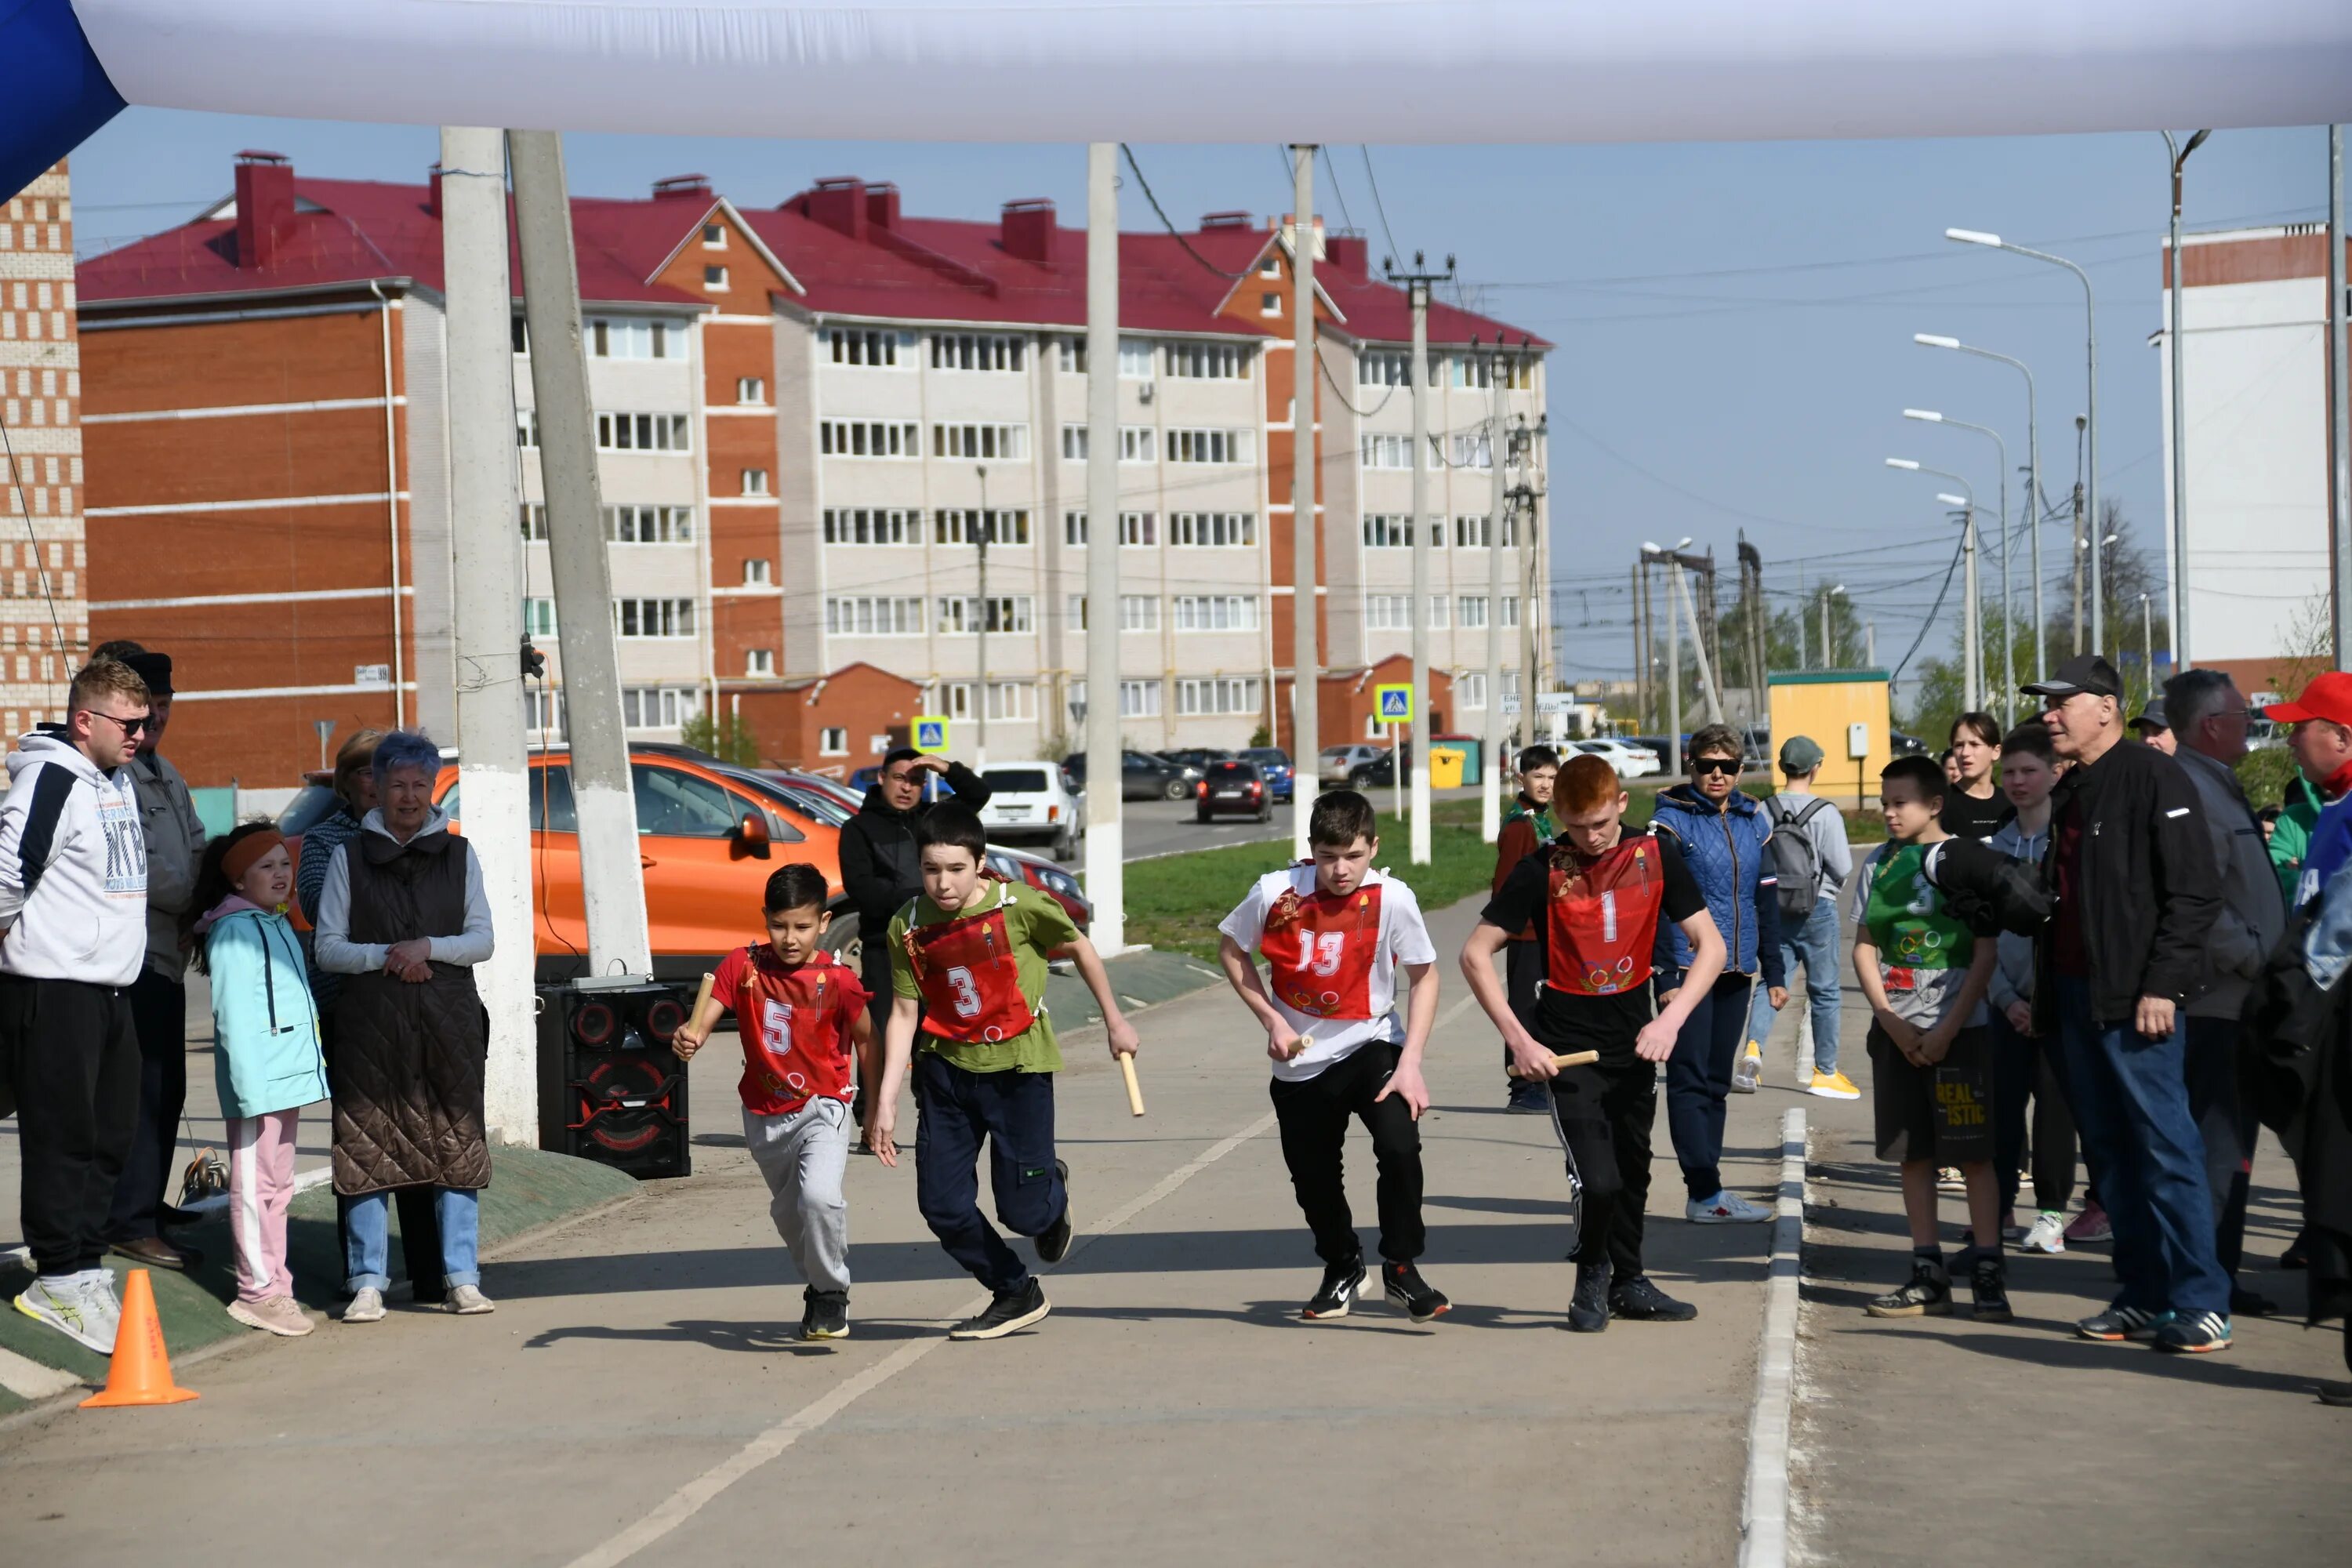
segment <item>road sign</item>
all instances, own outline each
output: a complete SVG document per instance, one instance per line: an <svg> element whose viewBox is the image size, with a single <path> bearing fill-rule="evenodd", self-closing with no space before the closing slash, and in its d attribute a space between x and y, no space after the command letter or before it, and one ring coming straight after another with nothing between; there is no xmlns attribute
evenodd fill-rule
<svg viewBox="0 0 2352 1568"><path fill-rule="evenodd" d="M917 752L928 753L945 753L950 748L950 720L944 716L918 716L913 720L912 744Z"/></svg>
<svg viewBox="0 0 2352 1568"><path fill-rule="evenodd" d="M1572 710L1578 700L1572 691L1538 692L1537 699L1537 710L1542 714L1563 714Z"/></svg>
<svg viewBox="0 0 2352 1568"><path fill-rule="evenodd" d="M1389 684L1375 686L1376 718L1381 723L1409 723L1413 721L1413 688L1409 684Z"/></svg>

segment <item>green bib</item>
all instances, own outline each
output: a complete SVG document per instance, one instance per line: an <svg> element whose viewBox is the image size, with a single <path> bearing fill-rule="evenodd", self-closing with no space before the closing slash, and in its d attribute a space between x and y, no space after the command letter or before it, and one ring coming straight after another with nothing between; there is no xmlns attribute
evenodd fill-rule
<svg viewBox="0 0 2352 1568"><path fill-rule="evenodd" d="M1926 847L1916 845L1884 847L1871 861L1861 921L1877 952L1882 980L1892 1010L1908 1022L1932 1026L1957 999L1973 958L1975 938L1967 927L1945 910L1943 897L1924 876Z"/></svg>

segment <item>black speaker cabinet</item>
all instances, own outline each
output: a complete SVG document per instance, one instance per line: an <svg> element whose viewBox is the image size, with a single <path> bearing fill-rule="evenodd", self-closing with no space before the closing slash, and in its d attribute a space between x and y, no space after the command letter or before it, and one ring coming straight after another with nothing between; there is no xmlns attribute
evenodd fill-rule
<svg viewBox="0 0 2352 1568"><path fill-rule="evenodd" d="M541 1147L609 1165L641 1179L683 1176L691 1173L687 1068L669 1048L692 1004L693 988L645 980L625 984L579 983L538 987Z"/></svg>

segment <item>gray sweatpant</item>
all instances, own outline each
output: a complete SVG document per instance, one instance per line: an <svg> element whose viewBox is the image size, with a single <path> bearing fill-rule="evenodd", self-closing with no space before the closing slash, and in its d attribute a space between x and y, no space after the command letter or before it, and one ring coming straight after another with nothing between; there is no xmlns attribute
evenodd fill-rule
<svg viewBox="0 0 2352 1568"><path fill-rule="evenodd" d="M818 1096L790 1114L770 1116L744 1111L747 1145L772 1194L771 1215L779 1234L811 1289L845 1294L850 1289L846 1210L844 1180L851 1134L850 1109L840 1101Z"/></svg>

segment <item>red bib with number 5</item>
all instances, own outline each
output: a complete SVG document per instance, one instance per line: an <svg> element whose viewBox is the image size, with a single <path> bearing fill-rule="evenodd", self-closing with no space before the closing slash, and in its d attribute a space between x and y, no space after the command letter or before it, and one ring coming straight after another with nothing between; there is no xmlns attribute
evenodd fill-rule
<svg viewBox="0 0 2352 1568"><path fill-rule="evenodd" d="M754 944L740 965L741 978L734 994L727 999L736 1016L744 1048L745 1068L738 1089L746 1107L760 1114L787 1114L815 1095L848 1101L856 1092L847 1022L866 997L856 976L827 952L787 971L764 944Z"/></svg>
<svg viewBox="0 0 2352 1568"><path fill-rule="evenodd" d="M1274 995L1293 1011L1319 1019L1360 1020L1371 1018L1370 975L1380 946L1381 889L1375 882L1346 895L1284 893L1265 917L1259 950L1269 963Z"/></svg>
<svg viewBox="0 0 2352 1568"><path fill-rule="evenodd" d="M1034 1026L1037 1017L1020 988L1004 910L1002 906L944 922L908 929L905 944L924 1005L923 1030L938 1038L962 1044L991 1043L1013 1038Z"/></svg>
<svg viewBox="0 0 2352 1568"><path fill-rule="evenodd" d="M1580 864L1573 856L1556 849L1549 875L1547 911L1548 964L1544 984L1549 989L1581 995L1612 994L1637 987L1651 977L1653 947L1665 889L1661 847L1654 837L1628 837L1592 861Z"/></svg>

